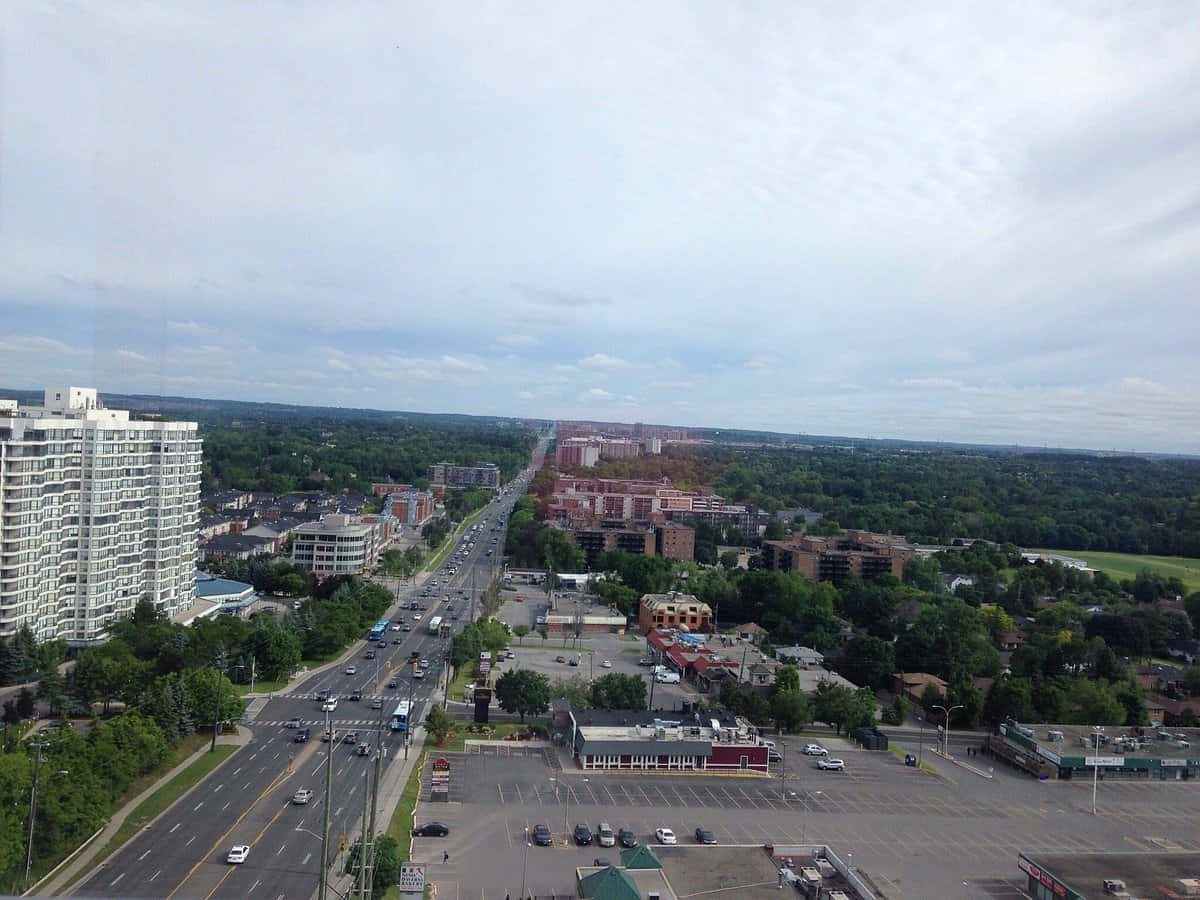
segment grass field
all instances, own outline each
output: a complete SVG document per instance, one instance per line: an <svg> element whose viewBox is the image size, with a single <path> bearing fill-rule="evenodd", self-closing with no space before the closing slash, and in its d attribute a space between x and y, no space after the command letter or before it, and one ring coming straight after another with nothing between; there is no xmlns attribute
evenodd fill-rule
<svg viewBox="0 0 1200 900"><path fill-rule="evenodd" d="M1103 571L1118 580L1133 579L1141 569L1148 569L1167 577L1179 577L1189 592L1200 591L1200 559L1181 557L1156 556L1094 551L1068 551L1050 550L1045 552L1059 553L1085 560L1089 566Z"/></svg>

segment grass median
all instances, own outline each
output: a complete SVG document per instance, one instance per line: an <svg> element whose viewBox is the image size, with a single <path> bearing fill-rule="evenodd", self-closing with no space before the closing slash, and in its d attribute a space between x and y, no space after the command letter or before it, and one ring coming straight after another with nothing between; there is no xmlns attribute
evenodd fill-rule
<svg viewBox="0 0 1200 900"><path fill-rule="evenodd" d="M406 860L410 858L411 833L413 822L413 816L420 789L420 782L423 769L424 752L423 750L407 780L387 828L387 833L397 841L401 859ZM400 894L398 885L392 885L384 895L385 900L398 900Z"/></svg>
<svg viewBox="0 0 1200 900"><path fill-rule="evenodd" d="M230 744L219 744L214 752L205 753L170 780L164 783L133 810L110 840L90 858L86 867L82 870L72 886L84 877L96 866L103 862L149 823L203 779L230 755L238 750L240 745Z"/></svg>

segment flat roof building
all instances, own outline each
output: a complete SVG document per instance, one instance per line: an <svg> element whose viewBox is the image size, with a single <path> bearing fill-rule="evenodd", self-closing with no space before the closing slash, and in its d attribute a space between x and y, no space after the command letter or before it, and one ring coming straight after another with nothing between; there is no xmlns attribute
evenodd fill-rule
<svg viewBox="0 0 1200 900"><path fill-rule="evenodd" d="M641 633L649 635L654 629L665 628L675 628L691 632L707 633L713 631L712 608L693 595L673 592L663 594L645 594L640 598L638 622Z"/></svg>
<svg viewBox="0 0 1200 900"><path fill-rule="evenodd" d="M428 479L432 485L443 485L447 487L481 487L491 489L500 489L500 473L497 464L480 461L471 466L459 465L444 462L428 466Z"/></svg>
<svg viewBox="0 0 1200 900"><path fill-rule="evenodd" d="M817 581L830 581L838 585L852 575L862 578L868 578L878 574L889 573L899 578L903 576L904 565L915 555L911 547L889 536L862 531L850 530L841 535L829 537L813 536L794 536L785 540L763 542L762 553L764 567L768 569L799 572Z"/></svg>
<svg viewBox="0 0 1200 900"><path fill-rule="evenodd" d="M1119 852L1067 853L1026 851L1019 854L1016 866L1027 876L1026 890L1029 896L1041 900L1091 900L1102 897L1200 897L1200 853L1192 851L1174 852Z"/></svg>
<svg viewBox="0 0 1200 900"><path fill-rule="evenodd" d="M582 769L628 771L684 771L718 773L766 774L768 770L768 749L756 729L743 719L727 713L692 713L681 719L668 719L666 713L647 710L573 710L569 712L576 761Z"/></svg>
<svg viewBox="0 0 1200 900"><path fill-rule="evenodd" d="M293 562L308 569L316 575L361 574L375 565L382 551L384 541L381 534L381 521L365 521L363 517L338 514L324 516L320 521L300 526L294 533L292 555Z"/></svg>

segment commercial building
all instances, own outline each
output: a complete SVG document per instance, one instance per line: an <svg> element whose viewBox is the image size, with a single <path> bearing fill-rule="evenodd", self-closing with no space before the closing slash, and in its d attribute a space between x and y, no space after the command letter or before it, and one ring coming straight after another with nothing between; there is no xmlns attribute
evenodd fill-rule
<svg viewBox="0 0 1200 900"><path fill-rule="evenodd" d="M665 594L645 594L640 598L638 619L640 632L648 635L656 629L673 628L695 633L710 633L713 629L711 607L694 596L673 591Z"/></svg>
<svg viewBox="0 0 1200 900"><path fill-rule="evenodd" d="M1090 900L1102 897L1144 898L1153 897L1200 897L1200 854L1193 851L1155 852L1132 851L1124 852L1069 853L1026 851L1019 854L1016 866L1027 878L1025 888L1028 896L1040 900Z"/></svg>
<svg viewBox="0 0 1200 900"><path fill-rule="evenodd" d="M641 771L687 771L717 773L767 774L768 768L768 749L756 729L745 720L728 713L693 713L685 720L661 719L662 713L649 710L571 710L569 714L575 758L579 767L586 770Z"/></svg>
<svg viewBox="0 0 1200 900"><path fill-rule="evenodd" d="M1164 781L1192 781L1200 776L1200 728L1159 727L1133 728L1113 726L1096 731L1087 726L1046 724L1026 725L1009 720L998 727L999 734L989 736L986 745L987 751L1010 764L1036 775L1052 778L1149 779Z"/></svg>
<svg viewBox="0 0 1200 900"><path fill-rule="evenodd" d="M886 572L902 578L904 566L915 554L911 547L889 536L862 531L850 530L841 535L828 537L810 536L795 536L786 540L763 541L762 554L764 567L768 569L799 572L815 580L839 584L852 575L865 578Z"/></svg>
<svg viewBox="0 0 1200 900"><path fill-rule="evenodd" d="M434 515L436 501L431 492L411 489L387 495L384 507L384 514L395 518L399 523L411 526L421 526Z"/></svg>
<svg viewBox="0 0 1200 900"><path fill-rule="evenodd" d="M386 543L387 535L384 530L386 518L369 516L359 517L343 514L324 516L320 521L302 526L294 532L292 561L319 576L362 573L375 565Z"/></svg>
<svg viewBox="0 0 1200 900"><path fill-rule="evenodd" d="M42 407L21 407L13 400L0 400L0 636L9 637L26 624L40 640L60 638L74 645L102 641L108 624L130 615L139 600L147 600L169 617L193 605L198 530L201 446L196 423L133 420L129 411L103 408L93 387L46 387Z"/></svg>
<svg viewBox="0 0 1200 900"><path fill-rule="evenodd" d="M479 487L498 490L501 484L499 467L495 464L486 462L477 462L472 466L464 466L443 462L428 467L428 479L432 485L443 485L447 487Z"/></svg>

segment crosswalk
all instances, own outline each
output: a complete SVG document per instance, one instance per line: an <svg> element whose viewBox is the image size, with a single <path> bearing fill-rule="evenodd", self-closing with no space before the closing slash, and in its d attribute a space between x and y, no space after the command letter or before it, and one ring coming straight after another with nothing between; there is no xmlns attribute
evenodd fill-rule
<svg viewBox="0 0 1200 900"><path fill-rule="evenodd" d="M365 719L351 719L331 718L331 724L339 729L347 727L370 730L379 725L379 717ZM325 720L323 717L318 719L299 719L300 727L305 728L324 727ZM260 720L253 723L257 726L276 727L285 727L290 720ZM389 730L385 723L384 730Z"/></svg>

